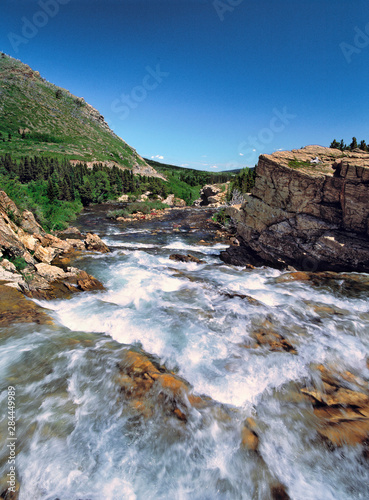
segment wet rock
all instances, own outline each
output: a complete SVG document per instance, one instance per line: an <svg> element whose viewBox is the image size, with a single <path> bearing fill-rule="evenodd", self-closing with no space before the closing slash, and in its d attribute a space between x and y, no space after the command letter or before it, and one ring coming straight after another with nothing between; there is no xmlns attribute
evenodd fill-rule
<svg viewBox="0 0 369 500"><path fill-rule="evenodd" d="M313 407L314 414L318 421L318 431L321 437L334 446L351 445L351 446L366 442L369 437L369 393L367 385L364 381L347 371L341 372L330 370L322 365L316 367L321 377L321 385L316 387L308 388L301 388L301 393L309 397ZM346 384L356 384L359 390L354 390L343 386Z"/></svg>
<svg viewBox="0 0 369 500"><path fill-rule="evenodd" d="M288 494L287 493L285 486L281 484L277 484L279 485L273 485L271 488L271 496L272 500L290 500L290 498Z"/></svg>
<svg viewBox="0 0 369 500"><path fill-rule="evenodd" d="M179 254L173 254L168 257L172 260L180 262L194 262L200 264L205 263L205 261L201 260L198 258L190 254L185 255Z"/></svg>
<svg viewBox="0 0 369 500"><path fill-rule="evenodd" d="M18 500L19 496L19 485L18 482L15 488L15 491L12 491L8 488L3 491L0 495L0 500Z"/></svg>
<svg viewBox="0 0 369 500"><path fill-rule="evenodd" d="M0 284L0 327L9 326L14 323L27 323L48 324L52 324L52 320L48 315L45 309L42 308L26 298L24 296L21 292L12 287L7 286L3 284Z"/></svg>
<svg viewBox="0 0 369 500"><path fill-rule="evenodd" d="M286 283L296 281L308 281L312 278L311 277L308 273L304 272L300 272L296 271L298 272L294 272L283 274L274 279L275 283Z"/></svg>
<svg viewBox="0 0 369 500"><path fill-rule="evenodd" d="M252 335L256 341L259 346L264 346L268 347L270 351L275 352L280 352L284 351L288 352L292 354L297 354L297 352L291 344L281 335L275 332L267 331L257 331L252 333Z"/></svg>
<svg viewBox="0 0 369 500"><path fill-rule="evenodd" d="M208 405L203 398L192 394L191 387L187 382L157 363L153 361L145 354L127 349L123 354L119 365L119 372L115 379L125 396L131 403L131 407L142 413L146 417L152 415L156 405L160 405L161 409L167 414L171 415L181 421L186 422L192 407L199 409Z"/></svg>
<svg viewBox="0 0 369 500"><path fill-rule="evenodd" d="M85 245L87 250L92 250L97 251L103 253L109 253L110 251L106 244L104 243L98 235L91 233L87 233L85 240Z"/></svg>
<svg viewBox="0 0 369 500"><path fill-rule="evenodd" d="M74 239L80 240L83 238L82 234L78 228L74 227L71 226L64 230L57 233L58 238L68 241L69 240L76 240Z"/></svg>
<svg viewBox="0 0 369 500"><path fill-rule="evenodd" d="M48 266L45 264L40 264L37 266L42 266L41 269L45 276L35 275L31 281L21 288L27 297L34 298L41 300L52 300L62 298L70 298L72 294L83 291L104 290L104 286L97 279L85 272L74 268L73 272L65 272L61 269L54 266ZM51 278L52 275L57 276L56 280Z"/></svg>
<svg viewBox="0 0 369 500"><path fill-rule="evenodd" d="M252 451L257 451L259 444L259 438L257 432L257 425L255 421L252 417L248 417L244 423L241 433L241 444L243 448Z"/></svg>
<svg viewBox="0 0 369 500"><path fill-rule="evenodd" d="M267 319L265 319L258 325L254 327L250 334L251 336L257 343L249 345L244 345L244 347L248 348L267 347L269 351L276 352L288 352L292 354L297 354L297 352L293 345L280 334L276 331L275 327L272 322Z"/></svg>
<svg viewBox="0 0 369 500"><path fill-rule="evenodd" d="M263 305L261 302L254 298L248 295L235 293L231 292L221 292L221 295L225 296L232 299L233 298L238 298L242 300L246 300L249 304L257 306L261 306Z"/></svg>

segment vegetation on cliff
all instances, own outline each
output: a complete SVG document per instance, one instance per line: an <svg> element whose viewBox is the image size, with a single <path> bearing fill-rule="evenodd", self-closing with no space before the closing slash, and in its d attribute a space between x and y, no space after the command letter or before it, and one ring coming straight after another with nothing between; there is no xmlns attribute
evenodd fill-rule
<svg viewBox="0 0 369 500"><path fill-rule="evenodd" d="M72 94L67 90L59 87L45 80L40 74L21 62L4 54L0 56L0 154L10 153L13 157L18 159L24 156L51 156L60 160L66 159L84 162L109 162L131 169L136 173L156 175L155 171L149 167L137 152L111 130L101 114L83 99Z"/></svg>

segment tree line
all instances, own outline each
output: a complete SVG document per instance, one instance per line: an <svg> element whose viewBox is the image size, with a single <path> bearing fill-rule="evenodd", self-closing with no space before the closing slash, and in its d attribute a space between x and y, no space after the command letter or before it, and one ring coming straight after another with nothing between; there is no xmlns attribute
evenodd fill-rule
<svg viewBox="0 0 369 500"><path fill-rule="evenodd" d="M335 138L331 143L329 148L338 149L342 151L347 150L353 151L355 149L359 149L363 151L369 151L369 146L367 145L365 140L361 140L359 144L356 138L357 137L353 137L351 143L348 145L345 144L343 138L339 143Z"/></svg>
<svg viewBox="0 0 369 500"><path fill-rule="evenodd" d="M116 198L123 194L131 194L133 198L147 191L165 198L168 194L168 187L163 179L137 175L133 175L132 171L127 169L123 170L117 167L109 168L100 163L94 164L91 169L84 163L77 163L74 167L68 160L49 157L25 156L18 160L13 159L10 153L0 157L0 186L21 209L31 210L40 224L47 230L57 230L64 229L84 207L91 203L99 203Z"/></svg>
<svg viewBox="0 0 369 500"><path fill-rule="evenodd" d="M100 203L110 199L115 199L121 195L129 193L133 195L138 195L148 190L154 195L167 196L167 187L163 179L138 175L134 176L131 170L121 169L116 166L109 168L100 163L95 163L91 169L84 163L78 163L74 166L66 159L60 160L50 157L23 157L17 161L12 158L10 153L0 157L0 173L8 176L12 179L16 179L23 184L34 183L34 187L38 186L39 190L46 190L46 194L50 202L57 200L72 201L79 200L85 206L91 203Z"/></svg>

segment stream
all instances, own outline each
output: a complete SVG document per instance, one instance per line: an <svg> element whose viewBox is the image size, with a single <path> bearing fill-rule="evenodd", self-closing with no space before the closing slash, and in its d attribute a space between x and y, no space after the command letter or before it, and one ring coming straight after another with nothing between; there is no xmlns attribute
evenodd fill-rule
<svg viewBox="0 0 369 500"><path fill-rule="evenodd" d="M105 291L77 293L70 300L38 301L55 321L53 325L19 324L0 329L1 408L7 408L7 386L15 386L17 419L16 466L21 500L261 500L290 498L294 500L348 500L369 498L369 473L367 448L361 444L332 447L318 434L318 423L310 402L298 397L296 387L308 387L317 382L316 365L335 367L354 375L367 388L369 377L369 316L368 287L345 286L344 280L336 280L334 284L278 280L285 273L268 267L252 269L224 265L218 254L228 246L214 239L214 232L197 222L197 210L174 210L161 219L126 223L109 220L103 217L106 206L87 209L74 224L81 229L98 233L111 250L109 254L85 253L72 263L103 282ZM192 385L193 393L212 400L213 409L193 410L186 422L164 417L159 405L150 419L131 411L116 381L118 362L128 347L147 353ZM272 329L295 349L272 349L266 344L256 345L254 333L263 328ZM243 424L251 416L257 422L258 452L240 446ZM192 254L203 262L178 262L169 258L173 253ZM1 476L6 475L8 451L4 443L0 453ZM1 412L0 435L7 436L6 419ZM211 210L203 210L203 218L211 216Z"/></svg>

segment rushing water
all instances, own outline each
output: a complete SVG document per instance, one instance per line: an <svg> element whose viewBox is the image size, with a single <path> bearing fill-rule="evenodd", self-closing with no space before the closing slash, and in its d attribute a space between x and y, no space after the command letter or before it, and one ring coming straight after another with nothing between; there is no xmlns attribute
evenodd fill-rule
<svg viewBox="0 0 369 500"><path fill-rule="evenodd" d="M173 213L164 220L125 224L100 219L90 210L78 220L82 228L98 232L113 251L109 254L88 254L73 263L103 281L106 291L76 294L72 299L39 303L49 309L55 326L23 325L2 329L0 338L1 408L5 408L8 384L16 388L17 418L17 476L21 484L20 500L150 500L270 499L271 485L282 483L293 500L331 500L369 499L369 471L361 446L331 449L319 438L311 407L306 402L292 401L286 395L294 384L309 384L312 378L311 363L337 366L359 376L367 383L369 372L366 361L369 351L369 305L365 293L301 282L277 283L275 279L283 273L269 268L250 270L224 265L217 255L226 246L217 243L194 223L185 223L182 212ZM193 386L194 393L211 397L223 411L223 418L194 411L187 423L163 420L160 410L150 419L133 417L125 408L115 377L122 351L132 345L156 356ZM296 348L297 353L273 352L266 347L253 347L251 333L266 320ZM249 416L256 416L259 427L259 453L240 448L242 424ZM202 259L203 264L175 262L169 259L170 254L188 252ZM6 436L6 423L2 417L0 433ZM249 303L242 295L251 296L260 303ZM5 461L8 450L3 446L0 460ZM198 242L211 240L211 246ZM0 472L8 472L5 463Z"/></svg>

